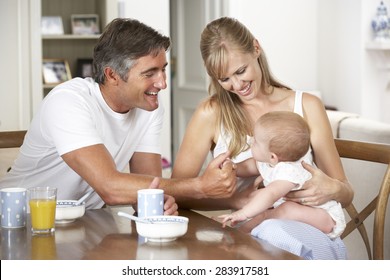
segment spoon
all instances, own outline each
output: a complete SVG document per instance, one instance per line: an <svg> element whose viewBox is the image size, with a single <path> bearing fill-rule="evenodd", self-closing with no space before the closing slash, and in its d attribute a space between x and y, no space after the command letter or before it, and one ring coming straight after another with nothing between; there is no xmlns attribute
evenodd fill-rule
<svg viewBox="0 0 390 280"><path fill-rule="evenodd" d="M95 191L91 190L83 196L78 200L76 201L74 205L79 205L85 201L85 200Z"/></svg>
<svg viewBox="0 0 390 280"><path fill-rule="evenodd" d="M121 216L137 222L151 224L149 223L153 223L151 221L146 219L137 217L133 215L128 214L124 212L119 211L117 214L119 216Z"/></svg>

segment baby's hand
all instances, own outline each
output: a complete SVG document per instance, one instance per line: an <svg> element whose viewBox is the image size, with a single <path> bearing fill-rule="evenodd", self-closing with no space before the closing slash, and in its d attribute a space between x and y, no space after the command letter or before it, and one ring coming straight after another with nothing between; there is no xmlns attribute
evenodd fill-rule
<svg viewBox="0 0 390 280"><path fill-rule="evenodd" d="M237 211L231 214L220 215L218 218L222 219L222 226L225 227L230 220L230 226L232 227L236 226L240 222L248 220L248 217L242 212L244 211Z"/></svg>
<svg viewBox="0 0 390 280"><path fill-rule="evenodd" d="M226 214L218 216L218 220L219 219L223 220L221 221L223 229L225 227L226 227L227 222L233 218L233 215L231 214Z"/></svg>

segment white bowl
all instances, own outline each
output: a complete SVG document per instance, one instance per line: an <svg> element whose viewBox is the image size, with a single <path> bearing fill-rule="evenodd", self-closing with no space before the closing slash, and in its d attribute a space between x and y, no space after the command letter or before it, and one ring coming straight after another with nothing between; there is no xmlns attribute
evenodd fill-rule
<svg viewBox="0 0 390 280"><path fill-rule="evenodd" d="M139 235L147 239L147 241L154 242L167 242L175 240L179 237L183 236L187 232L188 226L188 218L180 216L152 216L150 217L145 217L144 220L152 222L150 223L136 222L136 228Z"/></svg>
<svg viewBox="0 0 390 280"><path fill-rule="evenodd" d="M76 205L77 200L57 200L56 211L55 219L57 223L61 224L66 223L70 223L83 216L85 212L85 203L81 203L80 205Z"/></svg>

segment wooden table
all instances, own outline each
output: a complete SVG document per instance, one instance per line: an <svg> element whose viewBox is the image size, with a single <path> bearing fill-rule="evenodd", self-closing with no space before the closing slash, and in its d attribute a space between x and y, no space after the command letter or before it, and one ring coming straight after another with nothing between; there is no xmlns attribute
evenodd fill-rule
<svg viewBox="0 0 390 280"><path fill-rule="evenodd" d="M220 223L192 211L181 210L179 215L189 217L188 230L186 234L174 241L165 243L155 243L147 242L137 234L134 222L116 215L117 208L106 208L95 210L88 210L83 217L71 223L64 225L56 225L56 230L53 235L45 236L32 236L30 230L30 220L25 228L19 229L9 229L1 228L1 259L20 259L24 260L35 259L52 259L75 260L81 259L98 260L106 259L113 260L123 260L136 259L140 260L151 259L211 260L258 259L299 259L297 256L256 240L249 235L232 228L222 228Z"/></svg>

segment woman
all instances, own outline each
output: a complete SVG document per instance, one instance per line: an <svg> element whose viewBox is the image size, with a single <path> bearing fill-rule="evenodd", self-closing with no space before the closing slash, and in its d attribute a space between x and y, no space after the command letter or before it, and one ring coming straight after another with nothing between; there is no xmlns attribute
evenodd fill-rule
<svg viewBox="0 0 390 280"><path fill-rule="evenodd" d="M193 177L198 175L210 150L214 157L226 151L230 151L232 161L239 162L252 157L248 142L253 134L254 124L259 117L270 111L292 111L302 115L309 125L311 133L310 141L313 155L317 168L302 164L312 175L312 179L306 182L301 190L289 193L286 199L308 206L317 206L331 200L339 201L344 207L351 203L353 196L352 188L347 180L333 140L331 128L323 105L320 99L307 93L294 91L276 80L271 73L264 52L259 43L245 26L235 19L225 17L213 21L207 25L202 33L200 47L203 60L211 80L209 88L210 97L199 105L190 122L175 162L172 177ZM343 242L338 238L331 240L322 232L306 224L290 220L267 220L258 225L255 218L245 225L244 230L251 230L252 235L307 259L346 259L346 251ZM181 202L180 206L207 209L239 209L246 204L253 189L255 178L238 179L239 191L229 200L205 200L191 203Z"/></svg>

